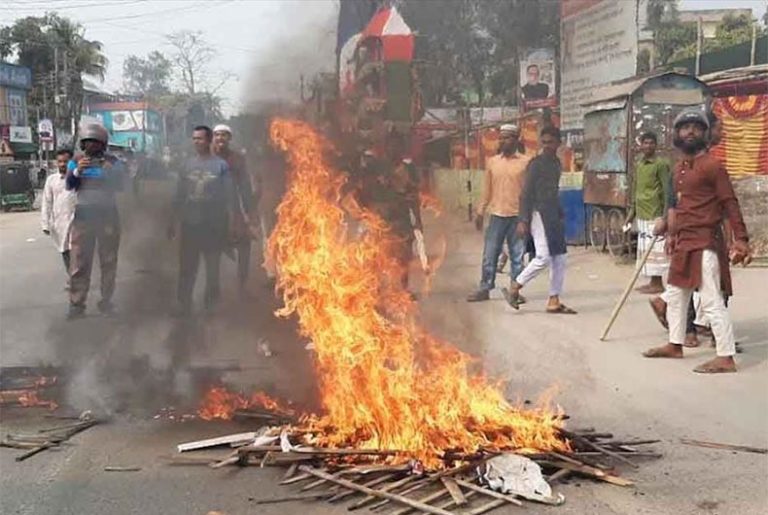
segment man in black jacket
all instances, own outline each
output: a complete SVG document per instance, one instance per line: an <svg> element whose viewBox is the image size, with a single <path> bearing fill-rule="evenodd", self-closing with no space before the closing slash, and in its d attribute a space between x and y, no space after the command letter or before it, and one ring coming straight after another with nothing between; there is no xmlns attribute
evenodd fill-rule
<svg viewBox="0 0 768 515"><path fill-rule="evenodd" d="M519 310L520 298L520 290L546 268L550 267L550 279L549 296L546 311L553 314L575 314L576 312L560 302L566 267L566 244L564 230L563 214L559 198L559 181L561 173L561 164L556 154L561 141L560 132L556 127L546 127L541 131L540 138L541 154L532 160L528 166L526 179L521 196L519 221L517 226L518 236L523 237L530 232L534 242L536 253L534 258L512 283L505 295L510 305Z"/></svg>

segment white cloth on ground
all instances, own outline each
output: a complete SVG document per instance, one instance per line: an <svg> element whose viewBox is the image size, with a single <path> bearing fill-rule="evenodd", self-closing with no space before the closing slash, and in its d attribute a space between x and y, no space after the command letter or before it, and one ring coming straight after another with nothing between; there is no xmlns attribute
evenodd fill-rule
<svg viewBox="0 0 768 515"><path fill-rule="evenodd" d="M733 326L720 289L720 270L718 257L715 251L707 249L702 252L702 275L699 290L699 294L702 313L711 324L712 330L716 343L716 352L718 356L732 356L736 353ZM690 301L693 290L679 287L672 285L668 285L667 292L668 301L667 315L669 326L669 342L675 344L682 345L685 340L688 305Z"/></svg>
<svg viewBox="0 0 768 515"><path fill-rule="evenodd" d="M531 220L530 230L533 238L536 252L535 256L518 276L515 281L521 285L525 285L533 279L542 271L549 266L550 268L550 279L549 296L558 296L562 293L566 266L566 254L550 256L545 229L539 212L534 210Z"/></svg>
<svg viewBox="0 0 768 515"><path fill-rule="evenodd" d="M653 248L643 268L643 274L647 277L651 277L655 276L666 277L669 267L669 260L665 250L665 240L663 236L659 237L655 244L653 231L655 220L647 220L637 219L636 222L638 231L637 250L637 265L649 247L653 244Z"/></svg>
<svg viewBox="0 0 768 515"><path fill-rule="evenodd" d="M41 225L43 230L50 231L51 239L59 252L70 250L70 229L74 216L77 194L74 190L67 190L65 176L57 172L48 176L44 186L41 207Z"/></svg>

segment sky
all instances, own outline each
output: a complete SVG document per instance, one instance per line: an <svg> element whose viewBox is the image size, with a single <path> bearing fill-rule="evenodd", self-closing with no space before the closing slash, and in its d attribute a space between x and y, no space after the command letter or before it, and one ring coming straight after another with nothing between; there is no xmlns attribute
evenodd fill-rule
<svg viewBox="0 0 768 515"><path fill-rule="evenodd" d="M227 114L234 114L243 109L249 102L277 98L298 99L301 72L308 77L319 71L334 71L335 29L339 0L2 0L3 7L0 11L0 25L7 25L21 17L41 15L51 10L78 21L85 27L87 38L100 41L110 62L104 86L109 90L119 90L122 85L122 62L129 55L143 56L157 49L170 54L171 48L165 43L165 35L181 30L201 31L205 39L219 51L212 65L212 76L222 78L228 73L235 75L217 91L224 99L223 107ZM752 8L755 18L762 19L768 0L681 0L680 9ZM212 77L213 84L220 82Z"/></svg>

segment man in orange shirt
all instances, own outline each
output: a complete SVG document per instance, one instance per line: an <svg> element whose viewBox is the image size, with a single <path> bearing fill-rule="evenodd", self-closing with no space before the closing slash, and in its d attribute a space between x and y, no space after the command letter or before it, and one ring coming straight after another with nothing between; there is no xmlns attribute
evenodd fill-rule
<svg viewBox="0 0 768 515"><path fill-rule="evenodd" d="M518 220L520 195L524 184L525 172L529 159L517 152L519 145L519 129L510 123L500 127L500 148L498 154L488 159L485 177L483 199L478 208L476 216L476 225L481 228L484 215L489 213L489 222L485 235L480 286L478 290L468 296L466 300L473 303L490 299L490 292L495 286L495 278L498 259L506 239L509 248L511 261L510 276L512 281L522 270L522 261L525 250L525 240L516 236L516 228Z"/></svg>

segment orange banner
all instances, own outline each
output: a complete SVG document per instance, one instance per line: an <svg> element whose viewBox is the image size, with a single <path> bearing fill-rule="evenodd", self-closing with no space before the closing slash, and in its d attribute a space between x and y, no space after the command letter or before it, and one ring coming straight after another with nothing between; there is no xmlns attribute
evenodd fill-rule
<svg viewBox="0 0 768 515"><path fill-rule="evenodd" d="M723 128L723 137L721 143L712 149L712 153L724 162L730 175L768 175L768 95L747 95L730 97L716 98L713 103L713 111L722 122Z"/></svg>

